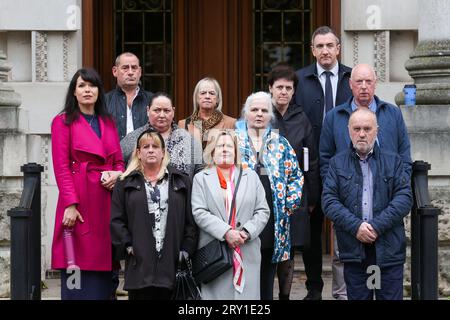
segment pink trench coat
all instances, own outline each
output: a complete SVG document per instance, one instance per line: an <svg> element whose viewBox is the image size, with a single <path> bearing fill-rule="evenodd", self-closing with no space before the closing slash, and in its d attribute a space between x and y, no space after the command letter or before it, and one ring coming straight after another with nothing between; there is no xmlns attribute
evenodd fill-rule
<svg viewBox="0 0 450 320"><path fill-rule="evenodd" d="M59 192L52 248L52 269L62 269L66 268L63 240L63 228L62 221L65 208L73 204L77 204L77 208L84 219L84 223L77 221L74 228L74 244L76 263L81 270L98 271L110 271L112 267L110 229L110 207L111 193L100 184L101 171L110 170L118 170L123 171L124 167L116 126L112 120L99 119L101 140L82 115L70 125L65 125L65 114L60 114L53 119L51 132L52 136L52 149L54 170Z"/></svg>

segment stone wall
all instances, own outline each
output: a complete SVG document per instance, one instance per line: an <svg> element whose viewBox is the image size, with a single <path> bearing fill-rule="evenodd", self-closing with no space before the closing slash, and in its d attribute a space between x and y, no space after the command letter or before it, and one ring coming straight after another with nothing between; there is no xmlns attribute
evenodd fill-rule
<svg viewBox="0 0 450 320"><path fill-rule="evenodd" d="M403 89L404 83L409 83L413 81L404 67L405 62L409 59L409 55L417 45L417 37L419 9L416 0L399 0L395 1L385 0L341 0L342 19L341 40L341 61L350 67L360 63L366 63L373 66L377 74L378 80L376 94L383 100L394 104L396 94Z"/></svg>
<svg viewBox="0 0 450 320"><path fill-rule="evenodd" d="M450 296L450 188L443 188L435 187L431 188L430 195L434 206L441 209L441 214L439 217L439 262L438 260L439 268L439 291L441 295Z"/></svg>
<svg viewBox="0 0 450 320"><path fill-rule="evenodd" d="M0 298L4 297L9 296L9 281L10 259L9 248L10 242L10 219L7 215L7 210L14 207L18 206L20 199L20 192L10 192L0 191Z"/></svg>

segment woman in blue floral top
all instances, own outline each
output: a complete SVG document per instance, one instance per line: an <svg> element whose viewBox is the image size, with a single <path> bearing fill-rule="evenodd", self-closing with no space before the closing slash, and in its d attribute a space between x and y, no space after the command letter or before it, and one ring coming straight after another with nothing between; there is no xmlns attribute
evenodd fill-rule
<svg viewBox="0 0 450 320"><path fill-rule="evenodd" d="M249 167L257 172L264 187L267 202L271 212L269 221L260 236L261 242L261 300L273 300L273 286L277 264L290 258L291 245L290 240L290 216L295 208L299 208L302 195L302 188L304 180L303 175L299 167L295 152L287 140L282 136L271 130L270 123L273 117L271 97L267 92L257 92L248 97L242 111L242 120L236 123L236 128L242 160L243 167Z"/></svg>

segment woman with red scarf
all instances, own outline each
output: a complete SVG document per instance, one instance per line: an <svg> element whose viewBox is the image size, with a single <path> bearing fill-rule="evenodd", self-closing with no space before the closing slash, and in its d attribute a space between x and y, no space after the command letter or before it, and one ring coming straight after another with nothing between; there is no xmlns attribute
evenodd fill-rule
<svg viewBox="0 0 450 320"><path fill-rule="evenodd" d="M240 172L240 156L236 138L231 131L217 131L217 138L211 140L216 145L205 150L211 150L204 155L208 167L194 177L192 196L191 200L194 219L200 230L198 249L215 239L226 241L232 253L233 259L233 267L212 281L206 284L202 284L202 298L206 300L260 300L260 264L261 260L259 235L268 221L269 211L263 187L256 173L249 168L242 171L240 180L238 179ZM232 208L233 196L236 188L237 188L234 210Z"/></svg>

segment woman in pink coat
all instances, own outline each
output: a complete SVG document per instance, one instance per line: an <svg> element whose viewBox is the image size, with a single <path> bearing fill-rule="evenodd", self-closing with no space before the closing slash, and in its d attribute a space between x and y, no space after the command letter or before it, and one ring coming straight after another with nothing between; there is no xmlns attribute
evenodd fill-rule
<svg viewBox="0 0 450 320"><path fill-rule="evenodd" d="M111 299L111 276L112 264L110 230L109 232L111 191L124 166L116 126L106 110L103 85L97 72L92 69L80 69L74 75L69 86L63 111L53 119L51 131L52 135L52 149L54 170L59 192L52 249L52 269L61 269L61 299Z"/></svg>

